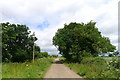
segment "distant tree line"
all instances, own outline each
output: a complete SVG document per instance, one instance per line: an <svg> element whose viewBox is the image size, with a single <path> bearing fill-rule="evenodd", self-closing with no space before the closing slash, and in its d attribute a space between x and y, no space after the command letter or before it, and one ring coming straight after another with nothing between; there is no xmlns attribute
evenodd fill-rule
<svg viewBox="0 0 120 80"><path fill-rule="evenodd" d="M55 45L63 56L68 60L66 61L75 62L81 62L81 60L85 57L95 57L99 55L100 54L111 52L115 52L113 51L117 48L115 46L111 44L109 38L102 36L100 31L97 30L99 29L95 26L96 22L93 22L91 21L86 24L82 23L79 23L73 22L68 25L66 24L65 23L64 28L58 29L54 37L53 38L53 45Z"/></svg>

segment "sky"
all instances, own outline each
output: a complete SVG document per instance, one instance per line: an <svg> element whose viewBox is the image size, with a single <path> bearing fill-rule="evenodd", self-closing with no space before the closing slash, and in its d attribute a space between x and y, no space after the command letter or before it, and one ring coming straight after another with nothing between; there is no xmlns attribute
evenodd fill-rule
<svg viewBox="0 0 120 80"><path fill-rule="evenodd" d="M79 23L83 22L86 23L92 20L96 22L96 26L102 34L104 36L109 38L112 44L116 46L118 49L118 1L120 0L0 0L0 22L8 22L12 23L19 24L27 25L33 33L34 31L35 33L35 34L38 39L36 42L36 43L39 47L40 45L41 51L46 51L50 54L57 54L58 52L56 48L52 43L52 39L55 34L59 28L63 28L64 26L64 24L68 24L71 22L75 22Z"/></svg>

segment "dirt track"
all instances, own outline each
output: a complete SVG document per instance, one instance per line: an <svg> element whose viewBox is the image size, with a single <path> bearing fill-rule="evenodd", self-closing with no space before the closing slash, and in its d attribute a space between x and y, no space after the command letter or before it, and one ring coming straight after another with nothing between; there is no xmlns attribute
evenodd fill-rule
<svg viewBox="0 0 120 80"><path fill-rule="evenodd" d="M47 73L46 72L45 78L81 78L81 77L67 67L63 64L60 63L58 58L54 60L56 61L54 62L58 62L53 64L52 64L50 68Z"/></svg>

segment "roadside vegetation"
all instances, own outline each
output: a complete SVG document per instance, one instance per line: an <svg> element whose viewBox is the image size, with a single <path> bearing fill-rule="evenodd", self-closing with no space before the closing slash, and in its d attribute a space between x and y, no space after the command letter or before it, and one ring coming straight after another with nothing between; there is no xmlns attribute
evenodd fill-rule
<svg viewBox="0 0 120 80"><path fill-rule="evenodd" d="M35 33L31 33L31 32L27 26L26 25L16 24L12 24L8 22L4 23L0 23L0 25L2 28L2 43L0 43L0 47L2 47L2 78L43 78L46 71L47 71L51 64L54 56L50 56L49 57L48 52L41 52L40 47L35 44L35 41L37 41L37 37L35 37ZM34 57L35 61L33 62L32 63L33 57L33 51L34 53Z"/></svg>
<svg viewBox="0 0 120 80"><path fill-rule="evenodd" d="M96 22L93 22L91 21L86 24L85 23L81 23L71 22L71 23L67 25L66 23L64 26L64 28L58 29L54 37L53 38L53 45L55 45L58 49L59 50L61 55L66 58L67 61L70 62L81 62L84 56L85 57L96 57L101 54L105 53L110 54L109 52L114 52L115 49L116 51L116 47L113 45L111 43L108 37L104 37L101 33L96 26Z"/></svg>
<svg viewBox="0 0 120 80"><path fill-rule="evenodd" d="M68 67L76 72L76 73L85 78L92 78L90 79L97 78L103 78L99 80L102 80L106 78L114 78L114 80L120 78L119 76L120 74L119 67L120 61L117 56L119 53L120 52L116 51L116 47L113 45L111 43L108 37L103 36L96 26L96 22L91 21L87 23L81 23L71 22L71 23L67 25L66 23L64 26L64 28L58 29L58 30L53 38L53 45L55 45L58 49L60 52L60 54L65 58L61 58L61 61L65 63ZM110 57L104 57L104 56L106 54ZM102 57L98 56L101 55L102 55Z"/></svg>
<svg viewBox="0 0 120 80"><path fill-rule="evenodd" d="M38 52L40 53L40 47L35 44L35 42L37 39L37 37L35 37L35 33L30 33L32 32L28 29L30 28L25 25L17 24L12 24L8 22L4 23L0 23L2 27L2 62L20 62L31 61L33 57L32 58L33 52L33 46L35 49L35 53Z"/></svg>
<svg viewBox="0 0 120 80"><path fill-rule="evenodd" d="M51 58L42 58L40 59L36 59L34 63L29 62L19 63L3 63L2 66L2 78L44 78L44 76L46 72L49 68L53 61L53 59Z"/></svg>
<svg viewBox="0 0 120 80"><path fill-rule="evenodd" d="M38 45L34 42L38 40L36 36L35 37L35 33L32 33L26 25L16 24L12 24L8 22L5 23L0 23L0 25L2 28L2 43L0 43L0 47L2 47L2 62L8 63L11 62L21 62L32 61L33 57L33 51L34 53L34 58L37 59L45 57L45 58L50 57L55 57L55 55L48 55L48 52L41 52L40 46L36 46Z"/></svg>
<svg viewBox="0 0 120 80"><path fill-rule="evenodd" d="M119 74L120 76L120 72L119 68L120 64L120 60L117 60L120 58L114 58L114 57L110 60L109 61L105 59L103 58L105 57L98 57L92 58L94 57L88 57L90 58L85 58L80 62L82 63L65 63L65 65L66 65L71 69L84 78L92 78L90 79L97 78L103 78L99 80L103 80L105 78L114 78L114 80L118 80L120 78Z"/></svg>
<svg viewBox="0 0 120 80"><path fill-rule="evenodd" d="M53 43L59 51L59 52L63 57L59 59L63 60L61 61L66 63L65 64L77 73L82 76L86 78L120 78L118 75L120 75L119 67L120 61L117 56L119 53L114 45L112 45L109 39L109 38L103 36L96 26L96 22L91 21L87 23L81 23L71 22L71 23L67 25L65 23L64 28L58 29L58 30L53 38ZM16 24L12 24L8 22L5 23L0 23L0 26L2 26L2 43L0 43L0 47L2 47L2 73L2 77L5 78L42 78L52 62L52 59L57 57L59 56L53 55L48 55L48 52L41 52L40 48L41 47L34 43L37 41L37 37L35 37L35 33L32 33L26 25ZM35 59L34 63L32 63L33 57L33 51L34 53L34 59ZM104 53L109 55L109 57L104 57ZM103 57L99 57L99 55L103 55Z"/></svg>

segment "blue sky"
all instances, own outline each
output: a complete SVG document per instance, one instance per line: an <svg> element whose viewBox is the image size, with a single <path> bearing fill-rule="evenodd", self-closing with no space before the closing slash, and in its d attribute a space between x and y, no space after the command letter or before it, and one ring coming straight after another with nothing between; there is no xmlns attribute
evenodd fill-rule
<svg viewBox="0 0 120 80"><path fill-rule="evenodd" d="M46 19L44 22L36 26L38 27L35 28L39 29L43 29L49 27L50 24L49 23Z"/></svg>
<svg viewBox="0 0 120 80"><path fill-rule="evenodd" d="M80 23L82 22L86 23L92 20L97 22L96 26L98 27L99 31L101 31L103 36L109 37L110 41L111 39L112 44L118 47L118 1L120 0L0 0L0 22L6 22L8 21L12 23L24 24L28 26L33 33L34 31L38 39L38 41L36 41L36 44L40 46L42 51L46 51L50 53L50 54L54 54L58 53L58 52L55 46L52 45L52 39L55 34L55 33L59 28L63 28L65 23L68 24L71 22L76 22Z"/></svg>

